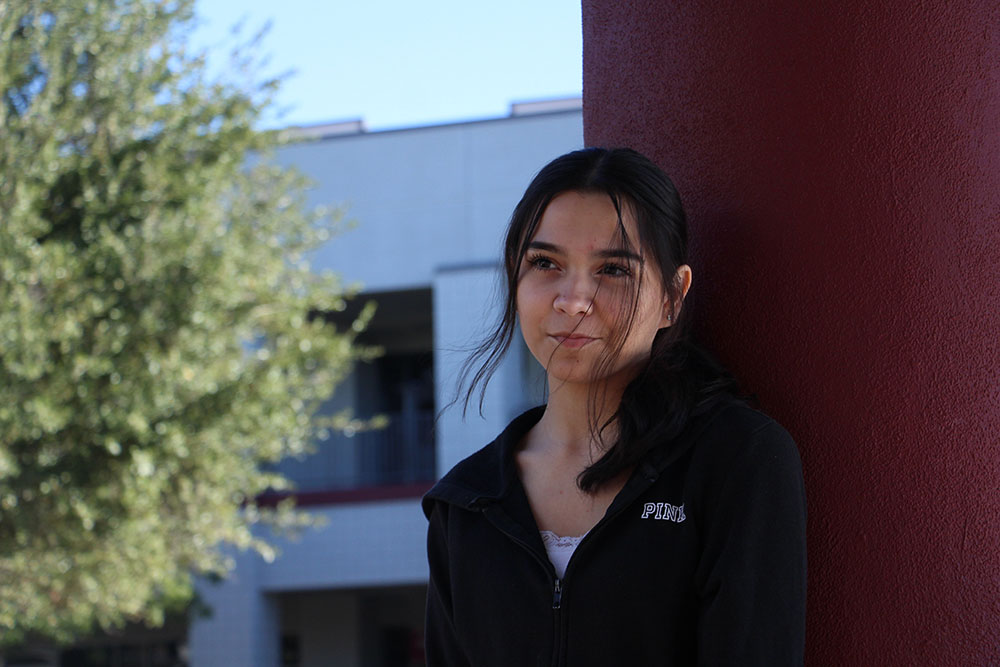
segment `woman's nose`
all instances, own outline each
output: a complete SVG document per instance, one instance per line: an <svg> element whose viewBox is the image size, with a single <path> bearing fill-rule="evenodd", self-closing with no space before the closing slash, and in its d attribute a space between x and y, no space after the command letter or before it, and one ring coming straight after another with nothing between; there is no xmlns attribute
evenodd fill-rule
<svg viewBox="0 0 1000 667"><path fill-rule="evenodd" d="M559 288L553 304L554 309L565 314L573 316L587 315L592 308L597 286L594 281L586 277L573 277L567 276L564 280L560 281Z"/></svg>

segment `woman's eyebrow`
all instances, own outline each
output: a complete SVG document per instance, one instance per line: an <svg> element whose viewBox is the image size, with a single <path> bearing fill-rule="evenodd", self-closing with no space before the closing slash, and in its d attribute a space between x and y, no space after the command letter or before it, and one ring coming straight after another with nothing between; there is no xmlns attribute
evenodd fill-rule
<svg viewBox="0 0 1000 667"><path fill-rule="evenodd" d="M531 241L528 246L529 249L533 249L560 254L562 254L562 250L557 246L553 244L539 241Z"/></svg>
<svg viewBox="0 0 1000 667"><path fill-rule="evenodd" d="M609 248L593 252L594 256L606 259L611 258L621 258L637 262L641 262L641 257L637 254L630 250L622 248ZM562 248L554 244L541 241L531 241L528 246L529 249L539 250L549 252L556 254L565 254Z"/></svg>
<svg viewBox="0 0 1000 667"><path fill-rule="evenodd" d="M642 260L640 256L630 250L621 248L623 249L608 249L595 252L594 255L604 258L622 258L632 261L641 262Z"/></svg>

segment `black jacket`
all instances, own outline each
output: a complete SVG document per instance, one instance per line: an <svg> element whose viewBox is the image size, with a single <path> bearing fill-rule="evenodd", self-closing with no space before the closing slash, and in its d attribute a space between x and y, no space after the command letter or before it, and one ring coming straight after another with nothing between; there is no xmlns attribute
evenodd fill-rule
<svg viewBox="0 0 1000 667"><path fill-rule="evenodd" d="M545 408L536 408L515 419L494 442L456 465L423 499L423 508L430 521L428 537L430 572L426 625L426 651L428 667L629 666L664 665L801 665L803 658L806 575L804 491L798 452L788 433L767 416L733 401L694 421L674 444L654 450L636 469L600 521L579 544L560 582L549 562L515 466L514 452L524 434L539 420Z"/></svg>

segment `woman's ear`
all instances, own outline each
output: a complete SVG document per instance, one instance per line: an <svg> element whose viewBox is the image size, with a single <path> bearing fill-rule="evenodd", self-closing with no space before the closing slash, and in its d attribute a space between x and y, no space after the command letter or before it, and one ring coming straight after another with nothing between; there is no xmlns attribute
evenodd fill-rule
<svg viewBox="0 0 1000 667"><path fill-rule="evenodd" d="M690 266L685 264L680 266L673 277L674 289L680 293L676 301L672 301L669 293L664 293L663 314L661 322L661 328L672 326L677 319L680 313L684 299L691 285L693 275Z"/></svg>

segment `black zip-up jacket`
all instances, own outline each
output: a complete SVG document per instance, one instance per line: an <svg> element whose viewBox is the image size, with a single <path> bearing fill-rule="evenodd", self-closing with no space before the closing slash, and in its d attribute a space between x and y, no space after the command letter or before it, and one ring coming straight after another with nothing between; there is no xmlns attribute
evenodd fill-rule
<svg viewBox="0 0 1000 667"><path fill-rule="evenodd" d="M425 644L428 667L470 667L706 665L801 665L803 661L806 587L805 500L799 456L793 440L776 422L739 402L727 402L707 415L694 420L675 443L656 449L638 465L601 520L578 545L561 581L550 564L516 469L514 453L524 435L540 418L545 408L536 408L515 419L494 442L456 465L422 500L429 521L428 554L430 567Z"/></svg>

